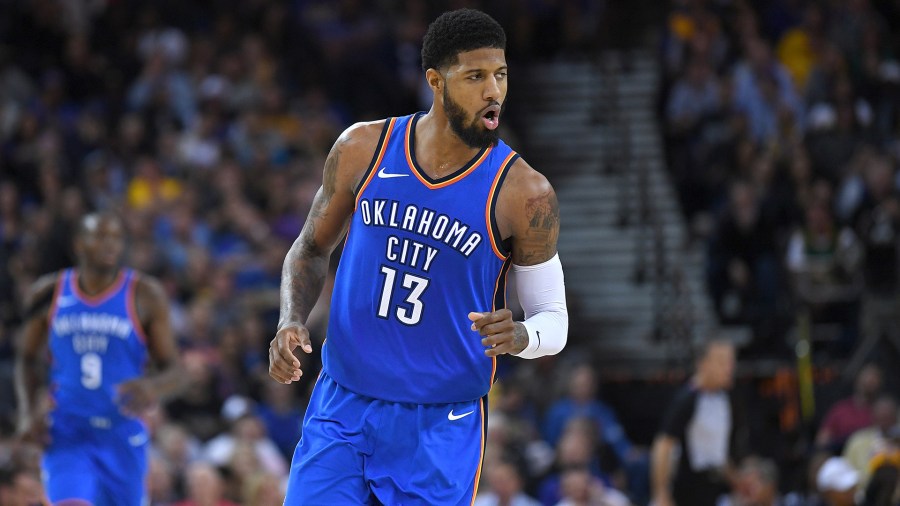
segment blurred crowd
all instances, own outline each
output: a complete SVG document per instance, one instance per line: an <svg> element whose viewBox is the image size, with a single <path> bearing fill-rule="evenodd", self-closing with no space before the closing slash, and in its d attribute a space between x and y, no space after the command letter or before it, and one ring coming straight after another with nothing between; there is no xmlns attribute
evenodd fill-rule
<svg viewBox="0 0 900 506"><path fill-rule="evenodd" d="M900 432L897 422L896 385L876 389L873 370L861 365L868 359L887 365L892 382L900 359L900 199L900 2L893 0L671 0L659 44L663 83L659 111L666 141L667 163L691 231L691 241L706 248L706 283L721 322L750 328L752 336L740 357L787 359L811 346L814 363L846 364L845 376L857 375L856 394L823 410L814 427L815 435L800 450L809 460L813 484L827 504L891 504L898 467L896 447ZM844 497L827 497L821 479L844 477ZM777 466L750 466L763 477L778 471ZM869 436L878 440L861 452L858 445ZM847 459L826 463L820 451ZM862 492L869 483L883 491ZM869 482L873 470L880 478ZM868 426L866 435L854 432Z"/></svg>
<svg viewBox="0 0 900 506"><path fill-rule="evenodd" d="M896 326L900 219L898 202L900 141L900 3L890 0L809 1L805 0L723 1L674 1L664 32L662 54L666 85L663 111L670 167L696 238L708 240L708 285L720 318L725 322L752 325L757 348L778 351L797 314L808 315L831 356L848 357L867 336L888 334L900 343Z"/></svg>
<svg viewBox="0 0 900 506"><path fill-rule="evenodd" d="M39 449L16 442L12 365L23 292L39 275L73 265L71 241L76 222L86 211L112 209L123 215L130 235L126 264L160 278L168 290L176 333L190 388L145 419L153 435L148 487L151 506L281 505L283 486L317 364L317 352L305 357L303 381L288 387L268 379L266 350L278 317L280 271L284 255L304 223L330 143L351 122L411 113L431 103L419 66L420 41L429 20L445 9L467 6L485 9L506 27L513 70L545 58L591 54L609 42L609 34L635 31L609 20L615 2L580 0L201 0L26 0L0 3L0 504L25 504L40 493ZM891 57L900 50L900 6L896 2L771 0L749 4L738 0L672 0L662 33L664 118L670 166L696 237L710 241L709 285L722 321L753 325L757 342L781 343L800 306L817 322L838 324L831 352L848 355L866 332L892 332L897 288L897 158L900 154L900 68ZM530 361L501 360L490 404L489 441L476 505L644 505L650 500L651 437L624 423L647 398L610 403L613 393L584 350L573 346L559 356ZM723 505L831 504L832 491L864 496L871 483L893 485L889 471L900 464L896 403L876 367L859 373L852 392L823 415L802 455L810 479L790 480L779 452L753 452L755 439L733 454ZM321 345L328 308L326 297L309 318L314 340ZM516 126L514 100L506 124ZM661 405L653 429L662 424Z"/></svg>

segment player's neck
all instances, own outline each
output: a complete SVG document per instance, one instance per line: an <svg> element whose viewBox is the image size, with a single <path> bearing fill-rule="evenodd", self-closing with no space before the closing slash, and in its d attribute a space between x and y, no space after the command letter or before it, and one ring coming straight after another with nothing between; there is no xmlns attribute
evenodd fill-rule
<svg viewBox="0 0 900 506"><path fill-rule="evenodd" d="M80 267L77 272L77 280L79 289L84 293L88 295L95 295L101 293L111 286L117 280L119 273L119 269L109 270L102 270L92 269L84 267Z"/></svg>
<svg viewBox="0 0 900 506"><path fill-rule="evenodd" d="M470 161L480 150L467 145L454 133L444 113L433 107L430 111L417 122L416 127L414 148L417 162L422 169L432 177L439 178L451 174Z"/></svg>

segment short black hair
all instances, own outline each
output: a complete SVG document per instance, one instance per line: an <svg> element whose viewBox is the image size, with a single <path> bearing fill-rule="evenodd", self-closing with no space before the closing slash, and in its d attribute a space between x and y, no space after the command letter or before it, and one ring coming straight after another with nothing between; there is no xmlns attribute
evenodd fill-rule
<svg viewBox="0 0 900 506"><path fill-rule="evenodd" d="M423 71L430 68L439 69L457 62L458 53L484 48L506 49L506 38L505 33L501 25L489 15L481 11L465 8L443 13L430 24L424 37L421 55Z"/></svg>

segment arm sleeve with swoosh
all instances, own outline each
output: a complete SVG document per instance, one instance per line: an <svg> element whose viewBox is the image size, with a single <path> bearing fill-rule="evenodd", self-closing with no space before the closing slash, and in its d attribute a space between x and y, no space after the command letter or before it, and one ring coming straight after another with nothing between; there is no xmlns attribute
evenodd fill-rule
<svg viewBox="0 0 900 506"><path fill-rule="evenodd" d="M529 340L528 346L516 356L528 359L557 354L564 348L567 340L568 316L565 295L564 277L558 253L554 257L543 263L527 266L512 265L516 276L517 295L525 314L525 319L522 323L528 332Z"/></svg>

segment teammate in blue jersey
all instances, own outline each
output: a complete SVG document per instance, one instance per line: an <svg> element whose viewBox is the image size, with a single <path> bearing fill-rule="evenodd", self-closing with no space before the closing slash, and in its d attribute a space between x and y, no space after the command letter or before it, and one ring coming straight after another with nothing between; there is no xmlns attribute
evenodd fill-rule
<svg viewBox="0 0 900 506"><path fill-rule="evenodd" d="M285 505L355 504L452 505L472 503L479 480L486 433L487 395L493 381L498 354L532 358L560 352L565 343L568 323L562 269L556 252L559 229L558 202L549 182L499 139L498 129L508 88L504 30L495 20L480 11L465 9L444 13L431 24L423 41L422 66L435 99L429 112L353 125L338 138L326 160L322 183L303 229L284 260L280 323L270 346L270 376L285 384L298 380L303 373L294 350L313 351L305 321L322 291L331 252L347 234L336 275L326 339L322 349L323 368L315 386L292 463ZM526 319L517 323L506 305L506 275L514 270L519 299Z"/></svg>
<svg viewBox="0 0 900 506"><path fill-rule="evenodd" d="M89 214L82 219L75 241L78 267L47 275L34 282L26 298L24 322L16 366L20 437L45 445L42 466L48 498L57 506L105 505L116 506L140 506L144 500L144 479L147 468L148 433L139 417L182 387L177 350L171 329L167 297L159 281L120 266L125 244L124 224L113 214ZM155 371L145 370L151 360Z"/></svg>

